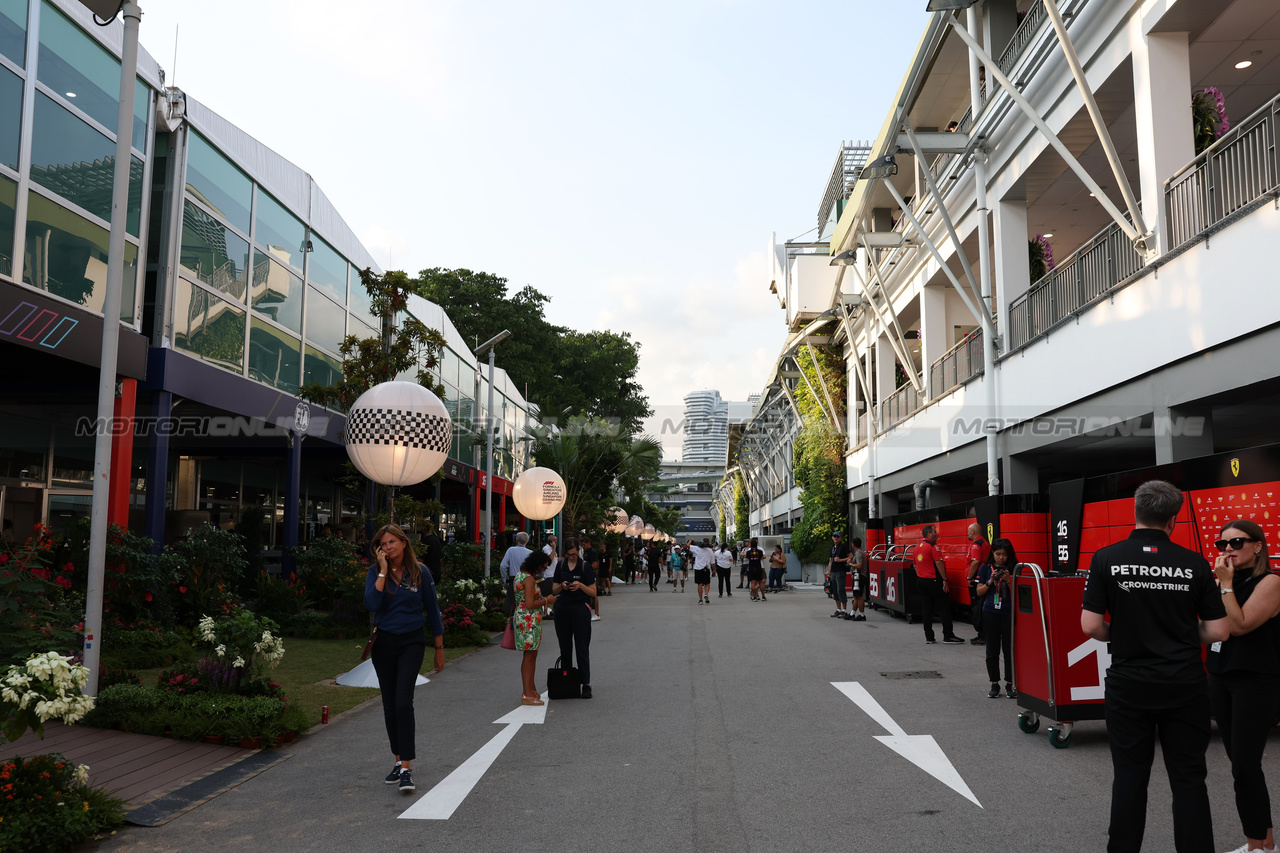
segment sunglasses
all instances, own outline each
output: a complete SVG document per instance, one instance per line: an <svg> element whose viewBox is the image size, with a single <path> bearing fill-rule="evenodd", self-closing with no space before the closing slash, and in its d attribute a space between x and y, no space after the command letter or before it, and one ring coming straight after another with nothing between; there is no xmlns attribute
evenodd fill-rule
<svg viewBox="0 0 1280 853"><path fill-rule="evenodd" d="M1246 542L1255 542L1260 541L1255 539L1246 537L1234 537L1230 539L1220 539L1215 541L1214 545L1219 552L1225 552L1228 547L1237 551L1241 550Z"/></svg>

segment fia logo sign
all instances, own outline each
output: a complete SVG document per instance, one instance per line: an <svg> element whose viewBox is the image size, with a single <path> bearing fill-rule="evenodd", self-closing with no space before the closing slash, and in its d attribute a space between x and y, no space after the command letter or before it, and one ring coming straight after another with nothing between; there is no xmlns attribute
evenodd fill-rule
<svg viewBox="0 0 1280 853"><path fill-rule="evenodd" d="M1240 470L1240 462L1238 458L1232 458L1230 461L1230 467L1233 477L1238 477Z"/></svg>

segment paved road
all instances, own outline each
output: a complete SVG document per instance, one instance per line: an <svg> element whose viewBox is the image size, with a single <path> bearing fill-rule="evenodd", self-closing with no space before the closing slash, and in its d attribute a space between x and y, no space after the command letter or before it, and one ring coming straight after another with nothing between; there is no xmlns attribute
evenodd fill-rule
<svg viewBox="0 0 1280 853"><path fill-rule="evenodd" d="M107 851L297 850L598 851L877 851L1103 850L1111 768L1102 723L1080 723L1070 750L1054 750L1043 733L1025 736L1016 727L1016 701L987 699L981 647L924 645L921 628L876 612L863 624L834 620L821 592L788 593L752 604L743 591L701 607L687 594L615 586L592 643L595 699L550 703L544 725L523 725L449 820L396 820L399 815L503 729L492 723L519 703L518 656L496 647L471 654L418 690L419 757L415 764L416 798L381 783L390 761L377 702L351 712L297 744L294 757L159 828L129 827L93 849ZM874 739L886 731L830 683L859 681L908 735L933 735L981 804L981 808ZM1216 737L1210 749L1210 787L1219 849L1239 844L1228 765ZM1158 759L1151 787L1146 850L1172 849L1167 782ZM938 670L942 679L893 681L880 673L909 670ZM554 641L543 648L540 671L555 661Z"/></svg>

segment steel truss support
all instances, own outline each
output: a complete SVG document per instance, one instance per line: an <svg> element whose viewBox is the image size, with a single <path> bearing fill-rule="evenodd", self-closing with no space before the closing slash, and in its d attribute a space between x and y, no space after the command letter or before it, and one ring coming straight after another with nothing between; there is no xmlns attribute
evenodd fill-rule
<svg viewBox="0 0 1280 853"><path fill-rule="evenodd" d="M886 322L880 308L875 302L873 291L863 283L867 296L867 300L881 325L889 332L888 339L917 393L924 394L923 385L916 371L914 362L907 353L905 339L890 297L884 283L877 263L872 255L870 248L864 242L863 246L879 292L885 303L885 307L891 322ZM855 275L860 275L855 266Z"/></svg>

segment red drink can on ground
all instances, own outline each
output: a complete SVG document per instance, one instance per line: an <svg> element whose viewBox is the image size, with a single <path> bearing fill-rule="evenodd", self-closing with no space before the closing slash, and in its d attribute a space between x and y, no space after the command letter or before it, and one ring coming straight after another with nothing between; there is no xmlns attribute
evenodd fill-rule
<svg viewBox="0 0 1280 853"><path fill-rule="evenodd" d="M329 706L322 706L322 712L321 723L326 725L329 721Z"/></svg>

